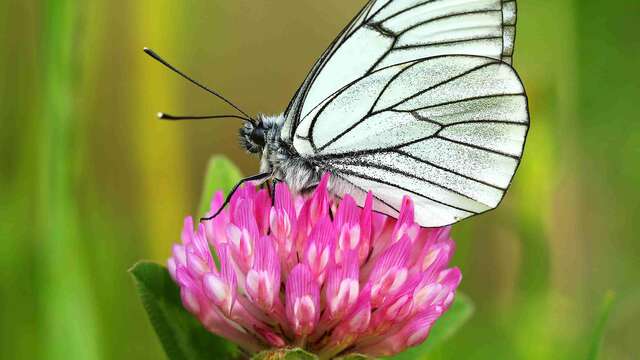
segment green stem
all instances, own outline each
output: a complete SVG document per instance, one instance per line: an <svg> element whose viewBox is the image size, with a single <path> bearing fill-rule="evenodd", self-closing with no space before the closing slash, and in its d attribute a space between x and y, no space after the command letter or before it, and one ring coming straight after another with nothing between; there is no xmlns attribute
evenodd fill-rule
<svg viewBox="0 0 640 360"><path fill-rule="evenodd" d="M76 191L73 186L78 174L75 134L78 125L74 116L74 101L77 96L73 82L78 70L75 64L79 29L76 25L78 2L69 0L42 1L44 21L41 36L43 47L42 67L44 71L41 92L43 103L38 144L40 148L39 161L39 194L40 202L35 210L41 235L39 240L41 272L40 277L42 291L40 297L45 342L43 348L44 357L52 359L99 359L97 328L87 277L88 271L81 249Z"/></svg>

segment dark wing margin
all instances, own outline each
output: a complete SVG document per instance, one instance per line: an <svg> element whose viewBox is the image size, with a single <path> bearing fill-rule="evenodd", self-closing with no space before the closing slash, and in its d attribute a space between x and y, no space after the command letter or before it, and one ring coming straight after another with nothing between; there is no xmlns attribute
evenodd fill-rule
<svg viewBox="0 0 640 360"><path fill-rule="evenodd" d="M517 19L517 4L515 0L503 0L502 7L503 37L502 35L503 45L502 61L503 61L511 65L513 61L513 55L515 48L516 29Z"/></svg>

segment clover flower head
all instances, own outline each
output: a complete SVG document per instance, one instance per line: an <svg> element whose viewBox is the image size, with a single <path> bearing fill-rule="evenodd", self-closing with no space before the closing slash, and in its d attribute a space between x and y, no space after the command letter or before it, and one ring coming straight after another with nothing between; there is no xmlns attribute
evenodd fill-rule
<svg viewBox="0 0 640 360"><path fill-rule="evenodd" d="M250 185L240 188L232 197L228 207L212 220L201 223L195 228L190 216L185 220L181 244L175 244L168 265L170 274L180 287L183 304L210 331L234 342L250 352L290 346L302 347L325 359L352 351L376 357L391 355L421 343L426 339L433 324L450 306L462 277L459 269L448 267L455 246L450 237L450 227L424 229L414 223L414 207L409 197L404 198L398 219L374 212L374 196L369 192L361 209L349 194L340 199L332 198L326 189L329 178L326 174L313 193L307 196L292 194L284 183L277 183L273 199L267 190ZM218 192L212 200L211 215L223 204L223 194Z"/></svg>

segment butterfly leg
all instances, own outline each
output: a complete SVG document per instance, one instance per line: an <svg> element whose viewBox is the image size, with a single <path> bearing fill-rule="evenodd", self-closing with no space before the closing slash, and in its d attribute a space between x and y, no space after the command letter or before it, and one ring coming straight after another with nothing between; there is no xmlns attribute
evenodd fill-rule
<svg viewBox="0 0 640 360"><path fill-rule="evenodd" d="M239 181L232 189L226 197L224 202L220 207L212 216L200 218L200 221L205 221L210 220L216 217L229 203L231 198L241 185L245 183L250 181L261 180L266 179L273 174L270 172L266 172L244 178Z"/></svg>
<svg viewBox="0 0 640 360"><path fill-rule="evenodd" d="M274 177L271 180L267 186L268 191L272 201L272 206L275 206L276 191L276 187L277 183L282 181Z"/></svg>

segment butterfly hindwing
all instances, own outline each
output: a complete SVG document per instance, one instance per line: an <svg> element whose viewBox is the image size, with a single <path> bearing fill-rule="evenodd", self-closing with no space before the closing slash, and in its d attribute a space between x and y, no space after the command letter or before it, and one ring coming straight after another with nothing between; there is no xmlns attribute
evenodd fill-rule
<svg viewBox="0 0 640 360"><path fill-rule="evenodd" d="M391 214L398 209L405 194L411 196L420 211L416 211L417 221L424 226L443 226L496 207L501 200L519 163L528 127L527 99L518 76L509 65L499 60L483 57L463 55L450 55L418 60L377 70L349 85L319 107L313 118L308 117L298 126L293 146L301 155L352 186L343 187L343 192L352 192L356 187L362 193L372 189L378 199L377 210Z"/></svg>

